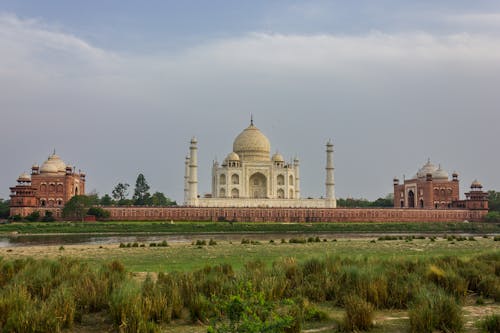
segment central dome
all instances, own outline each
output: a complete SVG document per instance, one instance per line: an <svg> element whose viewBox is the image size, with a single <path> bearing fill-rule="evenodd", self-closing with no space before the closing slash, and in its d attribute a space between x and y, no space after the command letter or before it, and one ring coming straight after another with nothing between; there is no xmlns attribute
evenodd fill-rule
<svg viewBox="0 0 500 333"><path fill-rule="evenodd" d="M233 151L244 161L270 161L270 143L268 139L258 128L253 125L252 121L249 127L248 127L239 134L234 141L233 146Z"/></svg>
<svg viewBox="0 0 500 333"><path fill-rule="evenodd" d="M41 174L42 173L52 173L65 172L66 166L66 165L59 156L54 153L45 161L40 169Z"/></svg>

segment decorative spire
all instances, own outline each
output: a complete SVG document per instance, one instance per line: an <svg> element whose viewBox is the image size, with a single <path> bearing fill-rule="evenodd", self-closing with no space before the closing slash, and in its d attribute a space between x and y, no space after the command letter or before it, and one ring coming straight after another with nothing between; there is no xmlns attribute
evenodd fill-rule
<svg viewBox="0 0 500 333"><path fill-rule="evenodd" d="M53 155L56 155L56 149L54 147L53 151Z"/></svg>
<svg viewBox="0 0 500 333"><path fill-rule="evenodd" d="M254 125L253 122L253 114L251 114L251 121L250 125L253 126Z"/></svg>

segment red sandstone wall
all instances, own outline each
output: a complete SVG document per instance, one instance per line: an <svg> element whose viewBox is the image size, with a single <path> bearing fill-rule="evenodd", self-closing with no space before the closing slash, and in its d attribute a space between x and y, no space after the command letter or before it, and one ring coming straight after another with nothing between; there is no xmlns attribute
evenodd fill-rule
<svg viewBox="0 0 500 333"><path fill-rule="evenodd" d="M440 209L375 209L361 208L357 209L345 208L326 209L322 208L190 208L186 207L164 208L142 207L102 207L111 212L111 220L162 220L185 221L216 221L221 217L230 220L249 222L375 222L461 222L465 220L472 221L481 221L487 210Z"/></svg>
<svg viewBox="0 0 500 333"><path fill-rule="evenodd" d="M221 217L229 221L233 220L241 222L448 222L481 221L488 211L484 210L449 209L431 209L357 208L245 208L204 208L182 207L163 208L145 207L114 207L102 207L111 213L111 220L139 220L194 221L216 221ZM52 211L55 218L61 219L61 208L45 208L11 207L11 215L19 214L25 216L36 210L40 211L42 216L48 211Z"/></svg>

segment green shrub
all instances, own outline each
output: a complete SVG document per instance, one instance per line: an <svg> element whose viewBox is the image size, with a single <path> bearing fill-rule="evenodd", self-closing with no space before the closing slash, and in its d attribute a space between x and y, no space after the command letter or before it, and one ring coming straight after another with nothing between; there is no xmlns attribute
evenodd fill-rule
<svg viewBox="0 0 500 333"><path fill-rule="evenodd" d="M440 330L446 332L458 332L462 331L463 325L463 319L461 309L453 297L448 295L439 289L430 291L423 289L418 295L415 301L409 306L410 331L417 333L431 333L436 330Z"/></svg>
<svg viewBox="0 0 500 333"><path fill-rule="evenodd" d="M288 243L295 244L303 244L307 243L307 239L303 238L291 238L288 242ZM311 238L309 238L313 241L315 239Z"/></svg>
<svg viewBox="0 0 500 333"><path fill-rule="evenodd" d="M498 314L495 314L488 316L481 320L478 325L482 332L489 333L496 333L500 332L500 315Z"/></svg>
<svg viewBox="0 0 500 333"><path fill-rule="evenodd" d="M87 212L87 215L96 216L94 217L98 220L107 219L111 216L110 212L100 207L90 207Z"/></svg>
<svg viewBox="0 0 500 333"><path fill-rule="evenodd" d="M38 211L33 211L33 212L25 217L26 220L30 222L35 222L40 220L40 212Z"/></svg>
<svg viewBox="0 0 500 333"><path fill-rule="evenodd" d="M209 246L213 246L217 245L217 242L215 240L211 239L210 239L208 244Z"/></svg>
<svg viewBox="0 0 500 333"><path fill-rule="evenodd" d="M195 245L199 246L203 246L207 245L206 241L204 240L197 240L195 244Z"/></svg>

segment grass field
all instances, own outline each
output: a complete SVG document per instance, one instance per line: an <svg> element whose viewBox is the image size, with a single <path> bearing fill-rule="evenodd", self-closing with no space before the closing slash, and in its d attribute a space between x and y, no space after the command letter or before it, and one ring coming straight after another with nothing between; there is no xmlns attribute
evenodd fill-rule
<svg viewBox="0 0 500 333"><path fill-rule="evenodd" d="M215 290L222 295L228 287L246 302L252 302L242 297L246 294L237 288L237 281L253 280L254 286L260 285L261 280L270 283L284 274L288 277L286 283L270 284L281 290L295 278L279 271L284 268L286 272L304 271L304 280L297 285L297 293L306 301L303 308L325 318L305 321L302 327L303 332L337 332L346 315L346 310L340 295L345 292L359 293L376 305L371 319L376 323L370 332L409 332L409 320L413 305L395 306L390 304L392 289L379 283L391 283L391 274L400 274L402 279L398 288L406 288L412 295L422 290L434 290L432 295L442 293L445 300L455 304L455 297L461 311L449 315L459 315L463 320L463 332L480 332L477 323L485 316L500 312L500 304L490 296L480 296L478 290L500 290L500 266L498 260L500 253L500 241L495 241L493 237L443 237L419 239L415 237L390 240L380 240L376 237L370 238L327 238L309 242L305 239L296 239L296 243L290 243L291 235L285 237L285 244L278 239L250 243L218 241L216 245L208 245L210 238L204 238L206 245L179 243L171 244L167 247L150 247L148 242L142 247L121 247L117 244L105 245L89 245L47 246L0 248L0 264L18 259L52 260L62 258L71 258L94 267L103 267L115 260L122 262L133 280L143 284L149 271L155 282L159 272L167 272L198 285L199 291L207 297ZM183 305L191 310L191 314L179 310L178 318L167 322L160 321L153 332L207 332L209 321L198 320L193 323L193 316L201 315L195 310L201 305L195 299ZM115 330L120 323L112 320L107 310L97 310L82 316L69 331L84 333ZM149 287L136 287L127 293L113 296L109 302L120 302L116 306L127 306L120 311L131 311L126 302L133 293L162 287L154 284ZM280 303L278 296L265 296L276 311L295 311ZM47 290L39 287L43 277L34 279L32 273L26 273L27 284L35 283L35 290ZM231 279L219 271L209 267L233 267L235 274L228 273ZM322 287L327 288L340 287L330 296L322 296ZM314 273L323 263L328 265L326 275ZM334 285L326 279L336 275ZM7 303L0 296L0 308ZM58 269L50 269L43 274L48 274ZM373 293L383 287L387 291ZM418 296L404 296L412 299ZM497 261L492 267L491 260ZM308 287L308 283L312 283L313 288ZM266 291L265 283L261 288Z"/></svg>
<svg viewBox="0 0 500 333"><path fill-rule="evenodd" d="M42 258L55 258L63 256L75 257L89 262L98 264L117 259L124 263L127 268L134 272L157 272L186 271L202 268L206 265L213 265L227 263L238 269L242 267L246 261L261 260L269 264L283 257L295 257L299 262L316 257L320 259L330 256L358 259L386 259L411 258L415 259L450 256L457 256L461 258L467 258L476 255L500 251L500 242L494 241L492 237L487 238L475 237L476 241L449 241L440 236L433 242L428 238L424 239L380 241L375 238L351 239L338 239L328 238L326 242L298 244L288 243L290 237L285 237L286 243L281 244L281 239L275 239L274 244L262 241L258 244L241 244L241 242L219 242L214 246L199 246L188 244L173 244L168 247L150 247L147 242L144 247L119 248L118 244L100 246L86 245L65 246L64 250L60 250L58 246L44 246L9 248L0 248L0 256L7 258L23 258L27 257Z"/></svg>
<svg viewBox="0 0 500 333"><path fill-rule="evenodd" d="M109 221L107 222L49 222L43 223L39 222L27 223L18 222L0 225L0 234L16 233L25 234L70 233L112 233L116 234L133 233L227 233L264 232L283 233L289 232L310 233L456 233L489 234L500 233L500 223L436 223L422 222L400 223L276 223L214 222L178 222L174 223L157 221Z"/></svg>

